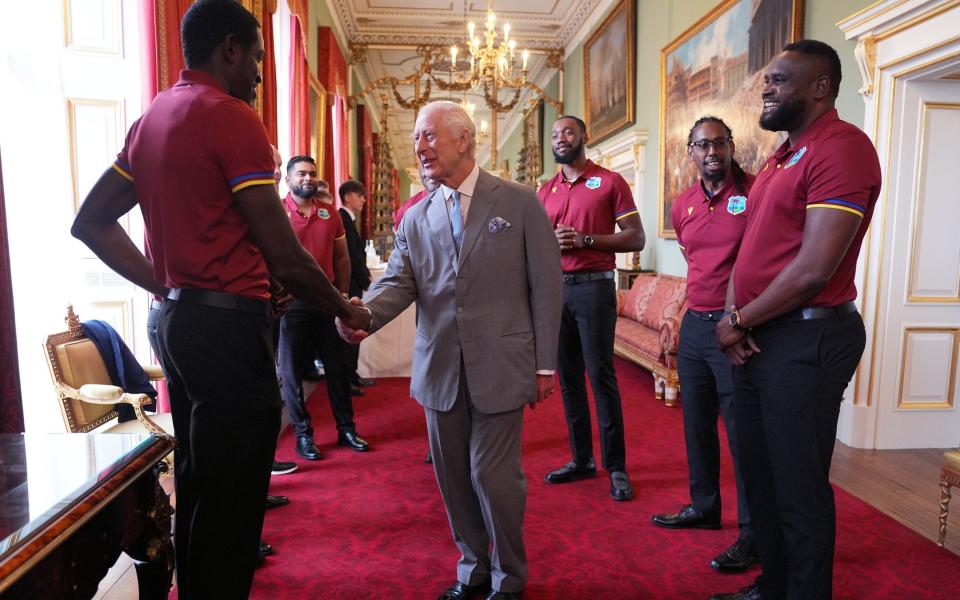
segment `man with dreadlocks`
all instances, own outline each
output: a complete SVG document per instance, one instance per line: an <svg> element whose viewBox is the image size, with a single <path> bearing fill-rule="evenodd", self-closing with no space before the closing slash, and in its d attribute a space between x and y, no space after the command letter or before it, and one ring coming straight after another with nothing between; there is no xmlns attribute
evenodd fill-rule
<svg viewBox="0 0 960 600"><path fill-rule="evenodd" d="M733 368L717 342L716 325L723 314L727 285L752 208L746 199L755 176L744 172L734 158L735 148L731 129L718 117L706 116L696 121L688 136L688 157L699 172L700 179L677 198L672 207L672 219L680 249L688 264L687 291L688 309L682 321L677 359L683 399L683 413L691 502L674 514L657 514L651 519L656 526L674 529L694 528L718 530L721 526L721 500L719 484L720 452L717 423L718 412L723 416L733 459L737 488L739 535L735 543L711 561L711 567L722 572L740 572L750 567L757 558L739 463L739 456L734 440L735 424L733 414Z"/></svg>

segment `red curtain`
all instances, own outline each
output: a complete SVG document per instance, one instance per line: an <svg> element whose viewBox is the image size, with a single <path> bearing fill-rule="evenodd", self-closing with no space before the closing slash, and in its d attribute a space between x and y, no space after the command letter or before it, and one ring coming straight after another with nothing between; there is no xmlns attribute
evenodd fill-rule
<svg viewBox="0 0 960 600"><path fill-rule="evenodd" d="M317 51L318 79L332 97L339 95L344 100L347 96L347 63L331 27L318 27L318 47ZM340 134L333 133L339 124L346 129L346 102L344 101L341 114L337 114L336 102L331 103L328 121L331 125L324 141L324 173L333 181L343 174L338 173L339 160L348 161L349 151L348 134L342 134L343 145L334 144L335 135L339 138ZM349 162L343 171L349 176Z"/></svg>
<svg viewBox="0 0 960 600"><path fill-rule="evenodd" d="M309 105L309 69L304 48L304 38L300 18L297 14L292 14L290 24L291 37L290 60L290 77L291 137L291 151L293 155L311 155L310 142L310 131L311 127ZM291 3L291 13L293 8Z"/></svg>
<svg viewBox="0 0 960 600"><path fill-rule="evenodd" d="M0 358L0 396L0 433L18 433L24 431L23 411L19 375L19 369L10 260L3 187L2 164L0 164Z"/></svg>
<svg viewBox="0 0 960 600"><path fill-rule="evenodd" d="M347 101L345 97L337 93L334 98L332 109L333 137L333 155L334 173L333 180L337 189L344 182L350 179L349 166L349 129L348 124Z"/></svg>
<svg viewBox="0 0 960 600"><path fill-rule="evenodd" d="M262 67L262 76L263 82L258 96L261 110L261 114L269 140L275 147L278 143L277 88L276 58L274 47L273 15L277 9L277 0L267 0L264 4L263 14L257 16L261 23L261 28L264 41L265 55Z"/></svg>
<svg viewBox="0 0 960 600"><path fill-rule="evenodd" d="M368 193L368 201L373 189L373 163L374 135L372 129L372 121L369 110L363 105L357 105L357 127L360 141L359 148L360 158L359 163L361 167L360 178ZM361 222L361 231L364 239L370 239L372 230L372 219L373 209L364 210Z"/></svg>

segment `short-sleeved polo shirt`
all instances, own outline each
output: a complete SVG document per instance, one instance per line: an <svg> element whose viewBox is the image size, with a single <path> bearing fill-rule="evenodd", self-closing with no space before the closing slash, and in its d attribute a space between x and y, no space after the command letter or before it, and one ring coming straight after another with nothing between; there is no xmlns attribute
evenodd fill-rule
<svg viewBox="0 0 960 600"><path fill-rule="evenodd" d="M584 172L574 181L567 181L561 170L548 182L538 190L538 196L554 226L566 225L586 234L614 234L614 225L621 219L638 213L630 188L622 176L588 160ZM561 254L562 271L566 272L611 270L615 268L615 253L586 248L563 250Z"/></svg>
<svg viewBox="0 0 960 600"><path fill-rule="evenodd" d="M305 215L301 213L292 197L288 194L283 203L296 236L307 251L316 261L331 282L335 281L334 262L334 241L345 237L345 229L339 213L332 205L315 200L312 208Z"/></svg>
<svg viewBox="0 0 960 600"><path fill-rule="evenodd" d="M744 189L738 190L731 174L720 191L712 196L708 196L700 180L682 193L673 204L671 212L678 243L685 253L688 266L687 279L687 301L690 308L699 311L714 311L724 307L729 277L738 253L749 215L756 210L746 197L755 178L747 173Z"/></svg>
<svg viewBox="0 0 960 600"><path fill-rule="evenodd" d="M130 129L124 146L113 165L117 172L133 182L144 219L157 281L168 287L209 289L261 299L269 299L267 267L259 249L248 237L248 227L234 200L234 193L250 186L274 185L272 153L262 121L249 105L223 91L212 75L185 69L176 85L160 93L145 113Z"/></svg>
<svg viewBox="0 0 960 600"><path fill-rule="evenodd" d="M757 208L750 218L735 266L734 281L737 305L742 307L760 295L773 280L800 252L807 212L814 210L837 210L859 215L862 220L853 240L830 280L805 306L835 306L856 298L855 277L856 261L880 191L881 173L876 150L867 136L855 126L839 119L835 109L824 114L807 129L792 146L788 139L761 168L747 200Z"/></svg>

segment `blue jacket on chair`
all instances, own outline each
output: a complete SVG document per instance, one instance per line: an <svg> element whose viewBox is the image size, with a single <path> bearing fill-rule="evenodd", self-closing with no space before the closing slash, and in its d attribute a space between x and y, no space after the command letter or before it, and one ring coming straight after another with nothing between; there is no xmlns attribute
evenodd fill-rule
<svg viewBox="0 0 960 600"><path fill-rule="evenodd" d="M105 364L112 383L122 388L126 393L137 394L146 394L156 401L157 391L150 382L144 370L120 336L110 324L101 320L92 320L81 323L84 335L90 339L97 348ZM118 423L136 419L133 407L127 404L119 404L118 409ZM153 402L146 410L155 411L157 403Z"/></svg>

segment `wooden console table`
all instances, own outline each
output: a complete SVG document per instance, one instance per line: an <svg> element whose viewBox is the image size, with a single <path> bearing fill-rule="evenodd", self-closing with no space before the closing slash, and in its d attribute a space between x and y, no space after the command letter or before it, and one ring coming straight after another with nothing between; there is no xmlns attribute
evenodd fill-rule
<svg viewBox="0 0 960 600"><path fill-rule="evenodd" d="M141 599L166 599L170 589L173 570L173 550L170 538L171 509L167 496L158 483L158 475L167 468L162 460L173 448L173 442L144 434L0 434L0 599L89 599L97 592L98 584L123 551L138 561L136 568Z"/></svg>

